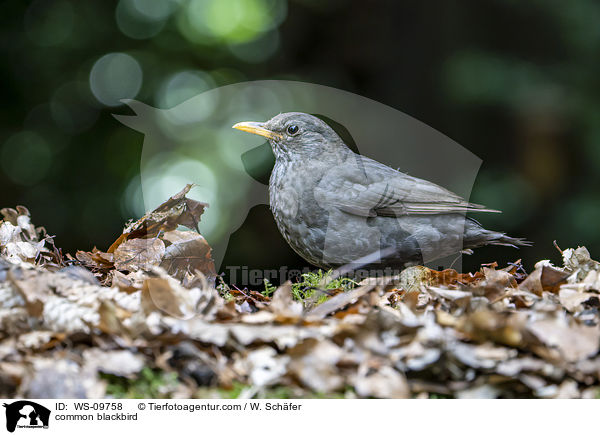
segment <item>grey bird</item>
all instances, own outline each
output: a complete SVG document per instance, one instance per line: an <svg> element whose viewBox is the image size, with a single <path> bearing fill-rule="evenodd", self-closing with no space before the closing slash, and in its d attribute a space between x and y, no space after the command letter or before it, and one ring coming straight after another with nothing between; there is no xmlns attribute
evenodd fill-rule
<svg viewBox="0 0 600 435"><path fill-rule="evenodd" d="M408 175L367 157L357 154L350 149L330 126L315 116L298 112L281 113L266 122L242 122L235 124L232 128L266 137L271 145L276 158L269 182L270 207L280 232L291 247L309 263L322 268L338 267L360 261L365 258L378 259L374 263L381 267L401 268L408 265L421 264L463 252L472 253L471 249L486 245L525 246L531 244L523 239L510 237L503 233L484 229L478 222L464 216L468 212L499 212L467 201L446 189L431 182Z"/></svg>

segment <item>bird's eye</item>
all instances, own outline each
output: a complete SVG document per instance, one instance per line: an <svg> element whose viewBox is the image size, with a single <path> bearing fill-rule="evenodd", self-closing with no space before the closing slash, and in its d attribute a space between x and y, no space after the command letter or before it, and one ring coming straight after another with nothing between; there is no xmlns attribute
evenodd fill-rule
<svg viewBox="0 0 600 435"><path fill-rule="evenodd" d="M293 124L287 127L287 133L292 136L297 134L299 131L299 127L296 125Z"/></svg>

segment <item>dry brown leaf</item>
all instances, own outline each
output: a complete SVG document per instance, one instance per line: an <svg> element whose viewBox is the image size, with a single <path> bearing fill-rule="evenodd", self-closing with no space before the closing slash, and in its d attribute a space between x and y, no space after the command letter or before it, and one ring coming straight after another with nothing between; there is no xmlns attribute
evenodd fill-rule
<svg viewBox="0 0 600 435"><path fill-rule="evenodd" d="M399 372L392 367L378 361L370 361L366 360L358 369L357 375L354 384L355 389L358 395L364 397L387 398L401 399L410 397L410 390L405 377Z"/></svg>
<svg viewBox="0 0 600 435"><path fill-rule="evenodd" d="M142 290L142 307L145 313L149 313L157 309L171 316L182 319L193 315L193 307L189 304L189 300L184 296L182 288L177 288L172 281L162 278L149 278L144 282L144 286Z"/></svg>
<svg viewBox="0 0 600 435"><path fill-rule="evenodd" d="M214 263L211 257L212 250L205 239L200 234L189 231L179 231L176 230L167 232L163 235L163 239L170 243L165 252L160 266L166 270L170 275L182 281L187 277L195 275L197 271L208 277L213 278L216 274Z"/></svg>
<svg viewBox="0 0 600 435"><path fill-rule="evenodd" d="M481 272L477 272L473 274L469 273L459 273L453 269L446 269L441 271L437 271L423 266L413 266L403 270L400 275L400 287L409 292L417 291L422 288L430 286L435 287L448 287L463 284L473 284L483 280L485 275Z"/></svg>
<svg viewBox="0 0 600 435"><path fill-rule="evenodd" d="M114 265L117 270L134 272L138 270L150 270L154 267L159 265L165 254L165 244L161 239L157 238L150 239L142 238L128 240L118 246L113 255Z"/></svg>
<svg viewBox="0 0 600 435"><path fill-rule="evenodd" d="M523 342L523 331L525 327L527 319L525 315L517 313L505 314L496 312L489 310L479 310L466 316L462 317L457 326L458 330L466 334L474 340L479 341L485 341L490 340L510 346L515 347L521 346Z"/></svg>
<svg viewBox="0 0 600 435"><path fill-rule="evenodd" d="M341 388L344 384L344 379L340 374L336 364L344 358L344 351L336 345L327 340L316 340L312 339L304 342L290 351L291 360L289 363L289 370L293 374L305 385L314 391L325 393L335 391Z"/></svg>
<svg viewBox="0 0 600 435"><path fill-rule="evenodd" d="M114 252L118 247L122 243L129 239L143 237L148 238L155 237L162 233L168 232L174 230L180 225L196 230L201 216L208 204L199 202L188 198L185 195L190 191L193 185L188 183L184 189L135 222L125 228L122 235L114 242L108 250L108 252Z"/></svg>
<svg viewBox="0 0 600 435"><path fill-rule="evenodd" d="M104 351L97 348L93 348L84 351L82 355L85 362L84 371L99 372L121 376L130 377L141 371L145 365L145 360L143 356L132 352L128 350L124 350Z"/></svg>
<svg viewBox="0 0 600 435"><path fill-rule="evenodd" d="M558 318L535 321L527 325L527 329L549 348L557 348L560 352L565 361L575 362L587 357L595 356L598 352L600 348L600 327L596 326L595 327L575 324L568 325L564 319Z"/></svg>
<svg viewBox="0 0 600 435"><path fill-rule="evenodd" d="M288 356L278 356L276 351L271 347L263 347L249 352L245 360L247 365L246 369L251 385L261 387L280 382L282 377L286 375L287 371L287 365L290 359Z"/></svg>
<svg viewBox="0 0 600 435"><path fill-rule="evenodd" d="M271 299L269 306L269 310L273 312L276 316L276 318L279 322L292 321L297 321L302 316L303 308L302 303L293 299L291 282L288 281L276 290Z"/></svg>
<svg viewBox="0 0 600 435"><path fill-rule="evenodd" d="M52 296L52 292L48 285L47 275L34 270L26 270L19 273L9 272L8 276L10 282L23 298L29 315L33 317L40 317L44 309L44 305L48 298Z"/></svg>
<svg viewBox="0 0 600 435"><path fill-rule="evenodd" d="M93 271L105 269L112 269L114 266L113 254L109 253L100 252L95 246L91 252L81 251L77 251L76 256L77 260L84 266L92 270Z"/></svg>
<svg viewBox="0 0 600 435"><path fill-rule="evenodd" d="M122 234L111 246L106 253L95 249L91 252L78 251L76 255L78 261L84 266L95 272L103 284L111 284L115 279L115 284L124 287L133 287L127 284L128 279L122 275L116 275L114 271L129 272L148 271L159 265L188 288L214 283L216 273L211 254L211 248L206 241L199 233L191 231L180 231L176 229L180 225L197 230L197 225L206 205L185 197L193 185L187 185L183 190L158 207L124 229Z"/></svg>
<svg viewBox="0 0 600 435"><path fill-rule="evenodd" d="M379 283L375 280L370 282L355 289L339 294L317 306L317 307L311 310L306 315L306 319L315 320L321 319L328 315L349 304L355 300L365 295L376 288Z"/></svg>
<svg viewBox="0 0 600 435"><path fill-rule="evenodd" d="M561 284L566 283L569 274L544 262L536 263L536 269L519 285L519 289L531 292L539 296L545 291L554 293L558 293Z"/></svg>
<svg viewBox="0 0 600 435"><path fill-rule="evenodd" d="M600 302L598 298L599 294L588 292L581 292L567 288L561 288L559 291L559 298L560 302L565 309L571 312L578 312L585 308L582 305L588 301L589 305L600 306Z"/></svg>

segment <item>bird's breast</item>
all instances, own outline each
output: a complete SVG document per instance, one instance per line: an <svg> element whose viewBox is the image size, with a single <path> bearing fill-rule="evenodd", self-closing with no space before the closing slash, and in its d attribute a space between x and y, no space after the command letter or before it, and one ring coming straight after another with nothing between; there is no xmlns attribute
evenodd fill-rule
<svg viewBox="0 0 600 435"><path fill-rule="evenodd" d="M271 175L269 187L270 207L278 227L284 237L297 252L301 250L317 250L322 249L323 242L329 214L316 201L314 195L315 188L323 176L317 168L301 164L286 163L276 163Z"/></svg>
<svg viewBox="0 0 600 435"><path fill-rule="evenodd" d="M287 162L282 164L276 164L271 175L269 188L270 204L273 213L288 219L296 220L301 218L307 202L315 199L312 194L314 183L311 175L303 171L302 167L298 167Z"/></svg>

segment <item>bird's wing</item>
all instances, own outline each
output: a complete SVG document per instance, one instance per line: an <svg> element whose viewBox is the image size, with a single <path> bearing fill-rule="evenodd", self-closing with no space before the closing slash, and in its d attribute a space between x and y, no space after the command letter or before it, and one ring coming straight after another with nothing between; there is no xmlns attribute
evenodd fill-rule
<svg viewBox="0 0 600 435"><path fill-rule="evenodd" d="M498 210L488 209L481 205L470 203L457 195L433 183L402 173L366 157L355 155L351 162L347 161L343 164L339 165L337 170L332 171L323 178L315 190L315 198L320 205L326 207L336 207L345 212L361 216L398 216L414 214L441 214L455 212L499 212Z"/></svg>

